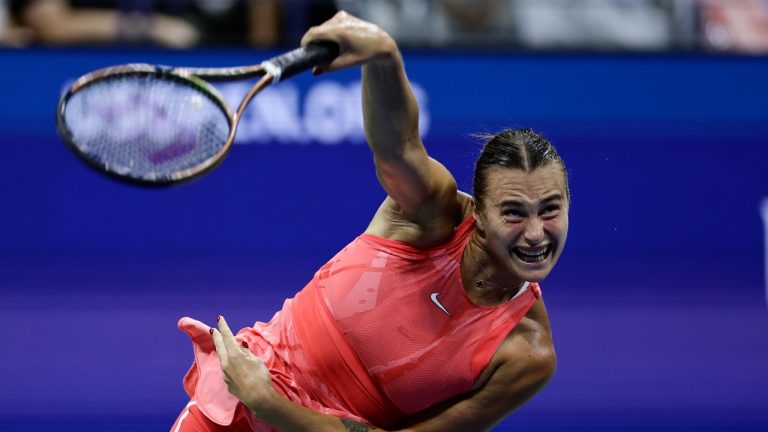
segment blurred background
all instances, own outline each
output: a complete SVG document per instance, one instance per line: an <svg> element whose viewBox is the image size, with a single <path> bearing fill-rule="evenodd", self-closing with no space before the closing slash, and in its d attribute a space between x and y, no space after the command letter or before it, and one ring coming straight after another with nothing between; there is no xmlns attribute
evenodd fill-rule
<svg viewBox="0 0 768 432"><path fill-rule="evenodd" d="M81 74L113 64L139 62L191 66L229 66L255 63L297 45L304 31L343 9L380 25L398 39L421 110L421 131L430 153L450 168L462 189L470 191L473 162L481 146L471 136L508 127L533 127L554 141L570 168L572 196L570 239L559 265L542 285L552 321L560 365L549 387L494 430L498 431L768 431L768 181L768 2L761 0L302 0L118 0L112 1L0 0L0 68L3 77L0 121L0 324L4 330L0 367L0 431L166 431L187 401L180 382L192 359L191 345L175 324L185 314L211 323L221 313L237 328L266 320L312 277L314 271L363 229L385 195L375 179L372 159L362 137L359 70L313 77L306 74L272 87L253 101L240 124L235 147L219 169L195 183L159 190L142 190L115 183L84 167L56 136L53 113L60 94ZM219 86L231 103L238 102L250 84L234 83Z"/></svg>

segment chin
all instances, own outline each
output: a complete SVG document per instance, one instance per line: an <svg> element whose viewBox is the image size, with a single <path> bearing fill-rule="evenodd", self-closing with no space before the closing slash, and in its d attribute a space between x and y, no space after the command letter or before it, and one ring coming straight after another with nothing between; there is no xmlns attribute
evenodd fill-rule
<svg viewBox="0 0 768 432"><path fill-rule="evenodd" d="M539 263L533 264L521 262L513 258L514 262L512 264L512 270L517 277L527 282L540 282L547 277L554 267L554 263L549 260Z"/></svg>
<svg viewBox="0 0 768 432"><path fill-rule="evenodd" d="M529 282L539 282L545 279L550 273L554 267L555 262L551 253L547 258L540 262L530 263L531 262L526 262L513 255L511 265L513 273L520 279Z"/></svg>
<svg viewBox="0 0 768 432"><path fill-rule="evenodd" d="M544 271L516 271L517 276L522 280L529 282L534 282L538 283L545 279L549 274L551 269L548 269Z"/></svg>

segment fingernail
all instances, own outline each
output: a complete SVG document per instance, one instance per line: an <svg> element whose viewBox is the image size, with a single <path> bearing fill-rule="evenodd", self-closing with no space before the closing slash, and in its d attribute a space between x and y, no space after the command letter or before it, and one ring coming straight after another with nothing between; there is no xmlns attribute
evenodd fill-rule
<svg viewBox="0 0 768 432"><path fill-rule="evenodd" d="M213 327L212 329L211 327L209 330L210 335L213 335L214 331Z"/></svg>
<svg viewBox="0 0 768 432"><path fill-rule="evenodd" d="M218 322L220 321L221 317L221 315L217 315L216 320Z"/></svg>
<svg viewBox="0 0 768 432"><path fill-rule="evenodd" d="M245 349L249 348L249 346L247 342L245 341L244 340L241 344L243 348L247 348Z"/></svg>

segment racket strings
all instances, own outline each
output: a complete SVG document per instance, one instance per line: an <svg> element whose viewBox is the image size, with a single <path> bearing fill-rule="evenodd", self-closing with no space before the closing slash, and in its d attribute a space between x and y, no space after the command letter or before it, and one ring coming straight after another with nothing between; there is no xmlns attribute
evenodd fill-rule
<svg viewBox="0 0 768 432"><path fill-rule="evenodd" d="M112 172L152 181L174 178L174 174L197 167L218 154L227 143L230 129L229 119L223 108L205 92L191 84L170 76L159 77L151 74L130 74L109 77L93 82L72 95L67 104L64 117L72 142L83 155Z"/></svg>

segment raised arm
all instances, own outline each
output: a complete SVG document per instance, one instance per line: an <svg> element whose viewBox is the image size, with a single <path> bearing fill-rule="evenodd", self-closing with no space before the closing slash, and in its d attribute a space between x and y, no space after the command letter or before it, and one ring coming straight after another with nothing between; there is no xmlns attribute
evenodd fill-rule
<svg viewBox="0 0 768 432"><path fill-rule="evenodd" d="M367 140L374 156L378 179L389 196L396 204L395 214L419 227L424 231L429 231L434 224L450 220L452 231L454 222L461 217L455 180L443 166L428 156L419 134L419 108L407 78L401 55L394 40L385 32L373 24L358 19L342 11L329 21L308 31L303 40L303 44L319 40L329 40L337 42L340 47L340 56L328 66L316 71L321 73L362 64L362 90L365 131Z"/></svg>

